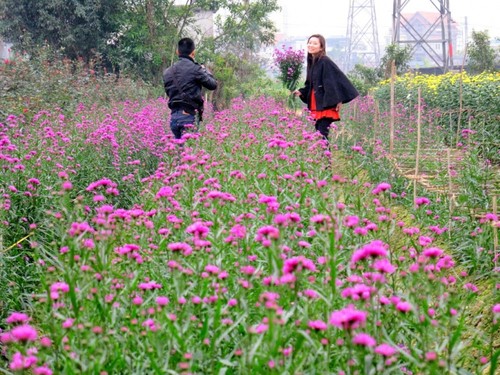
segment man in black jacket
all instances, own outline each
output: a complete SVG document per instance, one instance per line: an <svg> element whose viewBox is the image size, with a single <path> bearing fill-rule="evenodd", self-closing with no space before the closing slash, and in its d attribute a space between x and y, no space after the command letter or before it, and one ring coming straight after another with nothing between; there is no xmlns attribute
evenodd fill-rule
<svg viewBox="0 0 500 375"><path fill-rule="evenodd" d="M164 71L163 78L165 91L169 99L168 105L171 110L171 119L170 126L175 138L180 139L187 125L195 125L201 118L203 112L204 100L202 94L202 87L211 90L217 89L217 82L212 74L194 60L195 52L195 44L193 40L189 38L184 38L178 41L177 53L179 60L173 65Z"/></svg>

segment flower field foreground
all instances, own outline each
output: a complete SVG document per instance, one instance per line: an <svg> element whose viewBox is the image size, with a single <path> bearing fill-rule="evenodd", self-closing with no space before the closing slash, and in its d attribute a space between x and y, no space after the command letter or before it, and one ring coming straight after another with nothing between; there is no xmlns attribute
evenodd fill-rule
<svg viewBox="0 0 500 375"><path fill-rule="evenodd" d="M400 208L405 195L393 192L390 184L383 181L361 181L344 176L336 158L331 162L311 122L291 114L268 99L250 102L235 101L229 110L215 113L206 120L200 135L188 134L183 146L175 144L166 128L166 102L160 99L145 107L130 102L106 112L83 108L71 119L47 111L37 115L29 125L14 117L1 126L2 206L2 262L18 266L7 284L1 282L2 304L8 308L0 325L3 373L64 374L301 374L466 374L495 373L500 352L497 346L500 312L495 280L476 286L448 252L446 231L431 225L421 226ZM411 214L416 218L440 203L421 198ZM491 216L477 225L487 231L499 219ZM22 295L21 284L31 280L32 296ZM480 304L480 319L469 312Z"/></svg>

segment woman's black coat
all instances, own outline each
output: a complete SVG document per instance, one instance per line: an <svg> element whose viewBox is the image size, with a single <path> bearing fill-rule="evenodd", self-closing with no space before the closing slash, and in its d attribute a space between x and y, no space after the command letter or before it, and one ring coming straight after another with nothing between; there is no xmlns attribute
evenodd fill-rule
<svg viewBox="0 0 500 375"><path fill-rule="evenodd" d="M300 99L310 107L311 103L310 99L311 89L314 89L317 110L323 110L336 107L338 103L347 103L356 98L359 94L348 78L328 56L321 57L308 67L307 76L305 86L299 90L301 94Z"/></svg>

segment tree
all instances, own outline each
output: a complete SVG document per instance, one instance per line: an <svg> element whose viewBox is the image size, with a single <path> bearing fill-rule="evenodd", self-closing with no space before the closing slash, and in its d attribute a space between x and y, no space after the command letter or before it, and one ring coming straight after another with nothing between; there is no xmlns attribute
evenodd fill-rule
<svg viewBox="0 0 500 375"><path fill-rule="evenodd" d="M183 5L177 5L175 0L126 0L126 6L118 16L118 23L119 27L108 42L106 51L115 65L119 65L122 70L128 74L159 86L161 82L162 70L174 61L177 40L184 35L186 26L193 23L195 8L192 1L187 0Z"/></svg>
<svg viewBox="0 0 500 375"><path fill-rule="evenodd" d="M260 67L261 59L256 52L264 45L270 45L274 44L276 28L269 17L271 13L279 9L276 0L256 0L252 1L246 0L220 0L218 1L197 1L196 5L209 9L217 10L214 21L214 25L217 32L213 37L208 37L199 41L198 59L212 65L212 69L221 82L214 94L214 104L221 108L229 103L229 98L233 98L238 95L247 95L249 88L259 86L252 86L251 82L261 82L266 74Z"/></svg>
<svg viewBox="0 0 500 375"><path fill-rule="evenodd" d="M278 7L277 0L74 0L0 0L0 35L14 44L16 49L26 51L31 55L35 54L41 45L49 45L65 57L72 59L83 58L86 63L97 57L102 58L111 63L114 68L160 87L162 71L174 61L177 41L182 37L192 36L197 42L197 59L208 64L222 64L228 54L246 62L232 67L238 77L255 74L260 70L252 66L260 61L256 53L262 45L273 44L276 29L269 17ZM200 30L195 17L202 11L215 11L214 23L215 35L199 37ZM231 92L238 92L237 86L232 88Z"/></svg>
<svg viewBox="0 0 500 375"><path fill-rule="evenodd" d="M127 8L121 16L121 31L109 52L113 61L129 72L134 72L144 79L160 85L162 70L174 62L176 45L178 38L189 36L197 41L197 59L209 65L220 61L217 56L230 54L246 60L246 64L240 64L240 70L246 70L250 73L256 71L249 68L249 64L256 61L255 53L262 44L273 44L276 30L269 17L272 12L278 9L277 0L195 0L174 1L170 0L129 0ZM214 19L215 36L204 36L196 22L196 15L204 11L215 12Z"/></svg>
<svg viewBox="0 0 500 375"><path fill-rule="evenodd" d="M494 49L491 47L488 32L486 31L479 32L473 31L472 34L472 41L467 44L468 65L468 69L471 73L475 74L487 71L495 71L495 66L496 54Z"/></svg>
<svg viewBox="0 0 500 375"><path fill-rule="evenodd" d="M392 65L392 61L395 61L396 71L397 74L402 74L408 71L409 67L409 63L411 59L412 55L412 47L408 45L404 47L394 43L390 44L386 47L385 54L381 59L379 70L380 77L389 78L391 75Z"/></svg>
<svg viewBox="0 0 500 375"><path fill-rule="evenodd" d="M360 93L362 95L367 95L370 89L374 87L379 83L381 78L378 69L365 66L360 64L356 64L353 69L348 74L354 85Z"/></svg>
<svg viewBox="0 0 500 375"><path fill-rule="evenodd" d="M412 56L412 48L408 45L404 47L396 44L391 44L386 47L385 54L381 59L380 64L378 68L372 68L357 64L355 66L353 70L348 74L351 79L360 93L364 95L368 94L369 90L374 87L383 79L391 77L392 65L392 61L394 61L396 69L396 74L402 74L408 71L409 67L409 62Z"/></svg>
<svg viewBox="0 0 500 375"><path fill-rule="evenodd" d="M35 54L38 47L47 44L72 59L81 58L88 61L104 49L105 43L111 34L117 27L115 15L123 8L124 0L80 0L76 1L56 0L1 0L0 5L0 34L5 39L13 43L15 49Z"/></svg>
<svg viewBox="0 0 500 375"><path fill-rule="evenodd" d="M218 31L213 41L214 45L216 51L229 51L238 56L248 58L263 45L273 45L276 31L276 27L269 17L271 13L279 9L277 4L277 0L263 0L247 1L223 0L217 2L218 6L221 11L215 16L215 25Z"/></svg>

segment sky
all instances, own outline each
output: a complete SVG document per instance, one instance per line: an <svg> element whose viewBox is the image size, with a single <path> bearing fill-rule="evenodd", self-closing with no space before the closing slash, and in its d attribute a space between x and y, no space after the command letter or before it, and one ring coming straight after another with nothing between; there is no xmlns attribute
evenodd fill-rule
<svg viewBox="0 0 500 375"><path fill-rule="evenodd" d="M273 15L273 19L280 30L288 36L302 36L306 37L312 34L319 33L325 36L339 36L347 34L347 28L349 9L352 0L279 0L282 11ZM500 37L500 19L497 11L499 0L448 0L452 18L468 31L469 38L472 31L488 31L490 38ZM394 0L373 0L376 14L379 39L381 44L385 36L391 36L393 4ZM438 12L433 4L439 4L439 0L406 0L406 5L403 9L403 13L411 13L417 10L423 11ZM355 3L360 5L368 4L365 0L361 0Z"/></svg>

